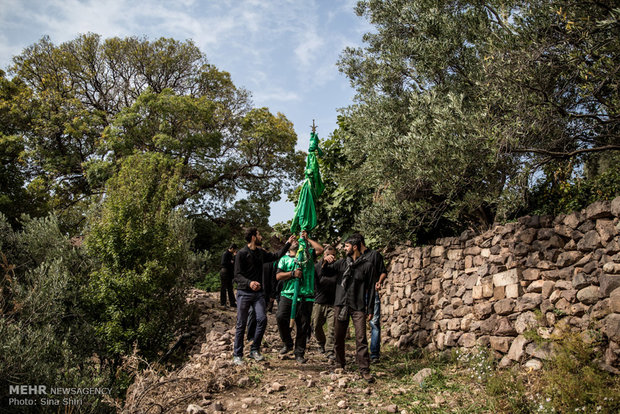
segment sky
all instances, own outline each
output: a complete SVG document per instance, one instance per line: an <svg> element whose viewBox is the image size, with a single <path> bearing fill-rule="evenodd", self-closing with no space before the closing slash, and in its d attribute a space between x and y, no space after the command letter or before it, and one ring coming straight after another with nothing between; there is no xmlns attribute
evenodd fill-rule
<svg viewBox="0 0 620 414"><path fill-rule="evenodd" d="M192 39L218 69L229 72L235 85L251 91L255 107L268 107L272 113L282 112L293 123L298 136L298 149L308 150L310 126L315 119L320 138L327 138L336 127L337 110L351 104L354 93L346 76L339 72L336 63L341 52L346 46L357 47L362 46L362 34L371 30L370 23L354 14L355 0L148 0L137 1L117 0L0 0L0 68L7 70L12 57L47 34L55 45L73 39L78 35L91 32L105 37L145 36L151 39L170 37L180 40ZM270 225L293 218L293 204L282 200L271 205Z"/></svg>

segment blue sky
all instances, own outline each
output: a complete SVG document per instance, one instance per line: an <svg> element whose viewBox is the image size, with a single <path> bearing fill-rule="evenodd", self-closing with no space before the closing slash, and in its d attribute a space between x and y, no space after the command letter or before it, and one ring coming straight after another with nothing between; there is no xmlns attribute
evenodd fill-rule
<svg viewBox="0 0 620 414"><path fill-rule="evenodd" d="M311 121L316 119L320 138L326 138L336 127L337 109L350 104L354 93L346 77L339 72L335 64L342 50L347 46L360 46L363 33L371 29L370 25L354 13L355 0L147 0L140 1L114 0L0 0L0 67L6 69L14 55L46 34L57 44L74 38L81 33L93 32L106 37L121 36L172 37L179 40L192 39L207 56L209 61L220 69L231 73L234 83L252 92L255 106L267 106L273 113L282 112L294 123L298 138L298 148L307 150ZM293 204L281 201L272 205L270 223L289 220L293 215Z"/></svg>

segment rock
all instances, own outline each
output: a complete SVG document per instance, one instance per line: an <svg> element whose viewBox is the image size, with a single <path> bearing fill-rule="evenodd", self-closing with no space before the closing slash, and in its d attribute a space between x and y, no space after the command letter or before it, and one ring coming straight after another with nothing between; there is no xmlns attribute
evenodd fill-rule
<svg viewBox="0 0 620 414"><path fill-rule="evenodd" d="M536 371L542 369L542 363L540 360L536 359L529 359L524 365L525 368Z"/></svg>
<svg viewBox="0 0 620 414"><path fill-rule="evenodd" d="M518 298L521 290L520 284L516 283L518 284L513 284L505 286L505 292L506 298Z"/></svg>
<svg viewBox="0 0 620 414"><path fill-rule="evenodd" d="M493 307L495 311L498 315L505 315L510 314L513 310L515 305L514 304L514 300L512 299L502 299L494 304Z"/></svg>
<svg viewBox="0 0 620 414"><path fill-rule="evenodd" d="M525 269L522 273L522 276L524 280L535 280L539 279L540 275L540 271L538 269L528 268L529 269Z"/></svg>
<svg viewBox="0 0 620 414"><path fill-rule="evenodd" d="M309 379L308 381L307 379L306 386L309 388L316 386L316 381L315 381L311 379Z"/></svg>
<svg viewBox="0 0 620 414"><path fill-rule="evenodd" d="M582 239L578 242L577 247L580 251L591 251L601 246L601 242L599 234L596 230L591 230L586 233Z"/></svg>
<svg viewBox="0 0 620 414"><path fill-rule="evenodd" d="M363 392L365 395L369 395L371 394L371 390L370 387L368 387L364 389Z"/></svg>
<svg viewBox="0 0 620 414"><path fill-rule="evenodd" d="M612 313L606 317L603 321L602 327L602 331L606 334L609 339L617 343L620 343L620 313Z"/></svg>
<svg viewBox="0 0 620 414"><path fill-rule="evenodd" d="M343 400L341 400L337 403L337 407L341 409L345 409L349 407L348 406L347 401Z"/></svg>
<svg viewBox="0 0 620 414"><path fill-rule="evenodd" d="M541 293L543 288L544 284L546 281L541 280L537 280L532 282L527 286L526 292L529 293Z"/></svg>
<svg viewBox="0 0 620 414"><path fill-rule="evenodd" d="M586 219L591 220L599 219L600 218L611 217L612 213L611 208L611 203L608 201L598 201L589 205L583 212Z"/></svg>
<svg viewBox="0 0 620 414"><path fill-rule="evenodd" d="M508 352L507 357L514 361L519 361L524 353L524 349L525 345L529 342L523 335L519 335L513 341Z"/></svg>
<svg viewBox="0 0 620 414"><path fill-rule="evenodd" d="M547 342L544 342L539 345L533 343L529 343L526 347L525 352L529 355L536 358L541 359L548 359L551 357L552 351L551 347L551 343Z"/></svg>
<svg viewBox="0 0 620 414"><path fill-rule="evenodd" d="M238 381L237 385L240 387L246 387L250 385L251 381L249 377L247 376L242 376Z"/></svg>
<svg viewBox="0 0 620 414"><path fill-rule="evenodd" d="M610 209L612 214L617 217L620 217L620 197L616 197L615 199L611 201L611 209Z"/></svg>
<svg viewBox="0 0 620 414"><path fill-rule="evenodd" d="M542 295L544 299L548 299L550 296L555 286L555 282L551 281L544 281L543 284L541 291Z"/></svg>
<svg viewBox="0 0 620 414"><path fill-rule="evenodd" d="M340 388L346 388L348 382L346 378L340 378L338 381L337 387Z"/></svg>
<svg viewBox="0 0 620 414"><path fill-rule="evenodd" d="M608 262L603 265L603 271L606 273L615 274L619 274L620 272L620 263Z"/></svg>
<svg viewBox="0 0 620 414"><path fill-rule="evenodd" d="M521 334L529 329L534 328L539 324L534 313L529 311L523 313L518 316L514 326L517 333Z"/></svg>
<svg viewBox="0 0 620 414"><path fill-rule="evenodd" d="M516 308L515 310L519 312L533 309L537 307L541 304L542 300L542 295L538 293L525 293L522 297L518 299Z"/></svg>
<svg viewBox="0 0 620 414"><path fill-rule="evenodd" d="M612 275L604 274L600 276L599 275L600 293L602 297L607 297L614 290L620 286L620 275Z"/></svg>
<svg viewBox="0 0 620 414"><path fill-rule="evenodd" d="M216 401L213 405L213 407L214 411L218 412L222 412L225 411L225 408L222 402L220 401Z"/></svg>
<svg viewBox="0 0 620 414"><path fill-rule="evenodd" d="M611 292L609 300L609 305L611 312L618 313L620 313L620 288L616 288L615 290Z"/></svg>
<svg viewBox="0 0 620 414"><path fill-rule="evenodd" d="M513 336L517 333L514 327L507 317L503 317L498 320L497 326L492 333L498 336Z"/></svg>
<svg viewBox="0 0 620 414"><path fill-rule="evenodd" d="M498 364L498 368L503 369L510 367L512 364L512 360L505 355L500 360Z"/></svg>
<svg viewBox="0 0 620 414"><path fill-rule="evenodd" d="M508 352L510 345L510 339L512 338L506 337L501 337L494 336L490 337L490 344L491 348L500 352L504 353Z"/></svg>
<svg viewBox="0 0 620 414"><path fill-rule="evenodd" d="M386 405L385 410L389 413L397 413L398 411L398 409L396 405L394 404L392 404L387 406Z"/></svg>
<svg viewBox="0 0 620 414"><path fill-rule="evenodd" d="M519 277L521 274L521 270L515 268L493 275L493 282L494 286L506 286L511 284L515 284L519 282Z"/></svg>
<svg viewBox="0 0 620 414"><path fill-rule="evenodd" d="M565 267L570 266L577 262L583 257L583 253L576 251L569 251L560 254L556 262L559 267Z"/></svg>
<svg viewBox="0 0 620 414"><path fill-rule="evenodd" d="M493 299L496 300L500 300L505 298L505 287L503 286L497 286L495 287L494 288L493 295Z"/></svg>
<svg viewBox="0 0 620 414"><path fill-rule="evenodd" d="M416 373L413 377L413 381L419 385L421 386L425 379L430 376L432 375L432 370L429 368L424 368Z"/></svg>
<svg viewBox="0 0 620 414"><path fill-rule="evenodd" d="M476 335L473 333L465 333L463 334L462 334L458 341L458 345L467 348L474 347L476 344Z"/></svg>
<svg viewBox="0 0 620 414"><path fill-rule="evenodd" d="M583 272L578 272L573 276L572 281L573 288L579 290L584 288L588 286L589 284Z"/></svg>
<svg viewBox="0 0 620 414"><path fill-rule="evenodd" d="M487 302L483 302L475 305L474 304L473 311L474 315L479 319L483 319L490 315L494 306L491 303Z"/></svg>
<svg viewBox="0 0 620 414"><path fill-rule="evenodd" d="M268 389L268 393L275 392L283 391L286 387L284 384L281 384L277 382L273 382L269 387Z"/></svg>
<svg viewBox="0 0 620 414"><path fill-rule="evenodd" d="M198 405L194 404L191 404L187 406L186 412L189 414L206 414L207 411L202 407Z"/></svg>
<svg viewBox="0 0 620 414"><path fill-rule="evenodd" d="M591 305L597 302L599 298L599 288L595 286L589 286L582 289L577 292L577 299L584 304Z"/></svg>

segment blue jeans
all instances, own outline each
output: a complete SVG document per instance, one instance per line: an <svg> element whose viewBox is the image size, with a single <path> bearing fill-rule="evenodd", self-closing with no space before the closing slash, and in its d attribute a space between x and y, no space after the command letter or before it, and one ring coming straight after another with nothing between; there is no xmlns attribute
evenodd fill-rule
<svg viewBox="0 0 620 414"><path fill-rule="evenodd" d="M381 317L380 302L380 298L378 294L375 297L373 316L370 322L371 333L370 348L370 358L380 358L381 329L380 322Z"/></svg>
<svg viewBox="0 0 620 414"><path fill-rule="evenodd" d="M253 342L251 346L251 351L259 351L263 336L267 325L266 306L263 292L246 291L237 289L237 314L236 331L234 345L234 356L243 357L244 338L248 317L249 309L252 308L256 316L256 328Z"/></svg>

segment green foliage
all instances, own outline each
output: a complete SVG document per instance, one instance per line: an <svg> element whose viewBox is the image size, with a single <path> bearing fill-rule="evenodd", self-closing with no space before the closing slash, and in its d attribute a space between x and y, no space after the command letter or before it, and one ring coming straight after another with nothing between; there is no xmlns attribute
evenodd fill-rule
<svg viewBox="0 0 620 414"><path fill-rule="evenodd" d="M107 355L114 360L130 353L134 345L148 358L152 358L168 344L180 320L184 290L191 275L190 245L194 235L191 222L184 218L181 212L174 210L181 192L181 165L165 155L146 153L127 157L123 162L120 171L108 183L106 197L103 202L100 213L91 217L90 232L85 241L89 253L96 259L98 267L91 275L88 286L92 303L97 318L97 334L106 344Z"/></svg>
<svg viewBox="0 0 620 414"><path fill-rule="evenodd" d="M214 68L193 42L162 38L154 41L132 37L103 39L98 35L90 33L56 46L46 36L13 58L13 80L2 79L6 97L0 96L0 111L8 111L8 134L19 136L24 148L19 160L11 159L11 166L36 171L36 188L50 198L49 208L63 212L71 225L81 225L88 205L105 191L105 183L120 167L122 159L136 152L161 152L182 164L183 192L176 201L189 211L217 222L224 219L237 201L247 200L253 205L268 205L301 177L302 154L295 152L296 136L292 125L283 114L272 115L267 108L252 108L248 92L235 86L227 73ZM260 221L269 217L268 208L258 209Z"/></svg>
<svg viewBox="0 0 620 414"><path fill-rule="evenodd" d="M602 359L602 354L596 343L585 342L581 334L575 333L569 333L554 341L554 354L543 374L544 393L549 398L554 408L560 412L574 412L578 410L585 412L616 412L620 407L620 381L617 377L601 370L595 361Z"/></svg>
<svg viewBox="0 0 620 414"><path fill-rule="evenodd" d="M352 188L372 196L361 201L354 226L386 244L417 239L421 241L471 228L481 230L497 220L505 220L540 208L539 204L528 205L528 201L544 197L528 197L535 179L551 179L552 165L574 172L590 170L585 179L594 183L603 170L598 166L620 149L618 143L620 74L617 70L619 43L618 33L620 10L612 8L612 2L569 2L564 0L526 2L490 2L413 0L359 1L355 11L373 24L376 30L364 35L365 47L345 49L338 64L357 90L356 103L343 111L347 124L344 151L349 169L336 174L337 187Z"/></svg>
<svg viewBox="0 0 620 414"><path fill-rule="evenodd" d="M2 267L0 275L1 300L0 305L0 350L0 386L3 401L10 384L45 384L49 386L80 387L110 387L110 368L94 356L99 347L84 298L84 290L88 274L92 269L92 261L79 249L72 246L68 238L60 232L59 221L54 217L39 219L24 219L21 230L16 232L11 229L4 216L0 215L0 250L2 254ZM81 409L85 412L112 412L111 407L106 407L97 396L83 395ZM18 412L24 412L21 406Z"/></svg>
<svg viewBox="0 0 620 414"><path fill-rule="evenodd" d="M556 215L580 210L597 200L610 200L620 195L620 155L609 157L608 166L600 173L588 178L584 173L580 176L572 171L557 165L551 165L545 179L540 182L533 188L531 204L536 214L547 214ZM555 171L551 171L553 167L556 167Z"/></svg>
<svg viewBox="0 0 620 414"><path fill-rule="evenodd" d="M209 272L205 275L204 279L196 284L196 287L203 290L207 292L219 292L221 284L220 275L218 272Z"/></svg>

